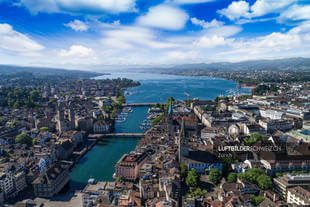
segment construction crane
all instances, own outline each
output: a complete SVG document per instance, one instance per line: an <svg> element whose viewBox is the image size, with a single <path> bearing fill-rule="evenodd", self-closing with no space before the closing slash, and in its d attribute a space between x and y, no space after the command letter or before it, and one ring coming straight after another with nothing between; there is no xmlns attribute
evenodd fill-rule
<svg viewBox="0 0 310 207"><path fill-rule="evenodd" d="M252 89L252 96L256 95L255 94L255 89L257 86L256 84L244 83L238 83L237 86L237 100L239 96L239 89L242 88L247 88Z"/></svg>

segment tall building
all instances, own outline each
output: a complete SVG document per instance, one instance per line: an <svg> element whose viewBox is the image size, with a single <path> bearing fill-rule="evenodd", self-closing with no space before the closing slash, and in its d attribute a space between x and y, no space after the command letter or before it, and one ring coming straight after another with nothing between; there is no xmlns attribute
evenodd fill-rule
<svg viewBox="0 0 310 207"><path fill-rule="evenodd" d="M49 198L60 192L69 181L69 167L67 164L63 163L56 163L55 165L47 170L41 175L33 181L33 185L35 196L40 197L44 197Z"/></svg>
<svg viewBox="0 0 310 207"><path fill-rule="evenodd" d="M297 187L290 188L288 189L287 196L287 203L290 204L301 206L309 206L310 204L310 192L307 190L299 186L295 186Z"/></svg>
<svg viewBox="0 0 310 207"><path fill-rule="evenodd" d="M169 136L171 136L173 133L174 128L173 127L173 109L172 102L172 98L170 98L168 111L167 124L167 128Z"/></svg>
<svg viewBox="0 0 310 207"><path fill-rule="evenodd" d="M287 199L287 193L289 188L292 188L298 186L308 189L310 189L310 174L293 175L287 174L287 175L277 178L275 178L273 179L274 183L274 190L279 194L281 198Z"/></svg>
<svg viewBox="0 0 310 207"><path fill-rule="evenodd" d="M183 116L182 120L181 129L179 135L178 152L179 163L180 162L182 162L184 157L188 156L189 155L188 142L187 137L186 139L185 128L185 120Z"/></svg>
<svg viewBox="0 0 310 207"><path fill-rule="evenodd" d="M69 115L70 127L73 131L76 127L75 124L75 114L71 101L69 104Z"/></svg>
<svg viewBox="0 0 310 207"><path fill-rule="evenodd" d="M136 180L139 176L139 171L141 167L144 163L145 162L148 155L145 151L144 153L136 153L126 154L122 156L115 166L115 176L118 177L120 176L126 179L127 180Z"/></svg>
<svg viewBox="0 0 310 207"><path fill-rule="evenodd" d="M60 133L61 132L64 130L64 124L65 126L64 119L64 115L63 102L59 101L61 102L58 102L57 115L56 119L57 125L57 129Z"/></svg>

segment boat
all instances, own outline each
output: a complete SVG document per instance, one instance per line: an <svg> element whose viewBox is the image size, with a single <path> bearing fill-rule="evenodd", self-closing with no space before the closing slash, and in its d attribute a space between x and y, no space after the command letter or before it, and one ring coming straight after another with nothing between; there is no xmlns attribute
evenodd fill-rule
<svg viewBox="0 0 310 207"><path fill-rule="evenodd" d="M96 184L96 182L94 178L89 178L88 180L88 184Z"/></svg>

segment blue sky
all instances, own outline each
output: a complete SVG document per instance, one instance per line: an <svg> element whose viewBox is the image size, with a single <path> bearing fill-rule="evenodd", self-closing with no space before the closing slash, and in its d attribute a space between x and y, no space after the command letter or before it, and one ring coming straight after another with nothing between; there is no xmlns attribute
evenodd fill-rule
<svg viewBox="0 0 310 207"><path fill-rule="evenodd" d="M234 62L255 59L270 59L292 57L310 57L310 0L238 0L234 1L226 0L10 0L0 0L0 64L9 64L88 69L102 69L114 67L161 66L190 63L230 61Z"/></svg>

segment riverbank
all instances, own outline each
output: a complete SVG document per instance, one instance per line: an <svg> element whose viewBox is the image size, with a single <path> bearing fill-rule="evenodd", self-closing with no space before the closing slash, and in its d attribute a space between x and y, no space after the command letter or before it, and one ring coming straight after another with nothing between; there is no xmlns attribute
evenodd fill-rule
<svg viewBox="0 0 310 207"><path fill-rule="evenodd" d="M232 90L236 89L236 83L232 81L214 78L198 77L190 77L167 75L135 73L113 73L113 74L101 77L111 79L125 77L141 83L141 85L136 87L130 88L124 91L126 100L126 103L160 102L165 103L168 97L172 96L176 99L182 100L186 99L185 91L190 94L191 98L208 99L213 99L219 95L224 95L229 94ZM137 146L139 139L117 138L107 138L97 144L83 156L80 159L73 168L70 174L71 182L71 189L76 190L80 190L85 187L89 178L92 177L99 181L113 181L114 166L123 154L134 150ZM139 126L147 116L148 107L133 107L133 112L128 114L127 120L119 123L115 123L114 133L139 133L143 131L139 128Z"/></svg>
<svg viewBox="0 0 310 207"><path fill-rule="evenodd" d="M96 144L86 153L80 159L72 169L70 176L70 190L82 190L86 185L90 177L94 178L98 181L113 181L114 166L123 154L134 150L136 146L139 139L137 138L106 138L96 142ZM139 123L142 123L146 116L148 108L146 107L133 107L133 112L128 114L127 120L123 122L116 122L115 125L114 133L140 133L144 131L139 128Z"/></svg>

